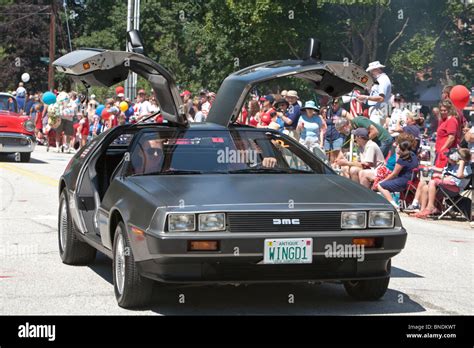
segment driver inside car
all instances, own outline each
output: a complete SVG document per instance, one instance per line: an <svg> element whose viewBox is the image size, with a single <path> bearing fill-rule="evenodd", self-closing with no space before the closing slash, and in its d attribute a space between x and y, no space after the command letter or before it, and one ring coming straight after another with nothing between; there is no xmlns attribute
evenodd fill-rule
<svg viewBox="0 0 474 348"><path fill-rule="evenodd" d="M132 163L134 171L134 174L146 174L160 172L162 169L164 161L164 156L163 147L167 139L154 138L146 140L139 145L139 150L136 156L132 156Z"/></svg>

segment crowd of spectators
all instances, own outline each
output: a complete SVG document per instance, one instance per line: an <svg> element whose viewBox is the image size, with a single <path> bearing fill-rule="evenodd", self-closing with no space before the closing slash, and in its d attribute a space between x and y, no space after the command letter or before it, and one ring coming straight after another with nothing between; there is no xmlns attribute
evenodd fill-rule
<svg viewBox="0 0 474 348"><path fill-rule="evenodd" d="M321 151L325 153L331 166L345 176L368 188L378 192L399 209L397 194L404 191L425 158L421 154L427 147L433 150L434 158L428 158L432 165L424 165L433 175L430 181L420 180L416 195L407 210L422 218L438 213L434 198L437 185L444 185L454 190L462 190L471 174L471 154L474 150L474 126L470 126L469 117L455 107L449 97L452 86L444 87L438 106L431 108L410 106L399 92L392 96L390 81L379 62L372 62L367 69L378 83L367 95L357 92L348 97L332 99L326 96L311 100L301 101L297 91L291 90L263 95L251 94L236 122L255 127L270 128L286 134L313 152ZM104 131L121 124L138 122L152 114L151 122L163 122L158 103L152 91L139 90L135 100L126 99L122 88L117 88L116 95L100 103L93 94L88 99L73 92L56 92L60 112L58 117L53 107L42 104L42 94L28 95L21 83L16 92L18 104L35 121L37 141L51 142L50 134L53 130L57 151L73 152ZM203 89L195 95L186 89L181 94L185 114L188 122L205 122L216 98L216 93ZM445 173L455 175L447 179Z"/></svg>

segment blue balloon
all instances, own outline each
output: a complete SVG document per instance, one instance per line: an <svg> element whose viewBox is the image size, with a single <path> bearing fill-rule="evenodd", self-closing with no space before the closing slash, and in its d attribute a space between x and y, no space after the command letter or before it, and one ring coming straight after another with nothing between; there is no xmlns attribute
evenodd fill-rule
<svg viewBox="0 0 474 348"><path fill-rule="evenodd" d="M49 105L56 103L56 95L53 93L49 91L48 91L43 94L42 100L44 104Z"/></svg>
<svg viewBox="0 0 474 348"><path fill-rule="evenodd" d="M130 106L128 110L125 111L125 116L128 117L132 116L134 114L134 110L132 106Z"/></svg>
<svg viewBox="0 0 474 348"><path fill-rule="evenodd" d="M100 118L102 113L102 112L105 108L106 107L102 104L101 104L97 107L96 112L96 116L97 114Z"/></svg>

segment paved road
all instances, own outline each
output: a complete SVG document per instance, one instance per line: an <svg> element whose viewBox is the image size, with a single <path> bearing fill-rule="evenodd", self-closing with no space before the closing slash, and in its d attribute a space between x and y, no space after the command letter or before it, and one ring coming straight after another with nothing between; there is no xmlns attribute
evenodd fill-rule
<svg viewBox="0 0 474 348"><path fill-rule="evenodd" d="M158 314L166 315L181 314L288 314L292 315L339 314L363 315L368 314L394 315L403 314L474 314L474 262L474 231L466 222L429 222L403 217L403 221L409 233L406 249L393 260L393 274L387 294L379 302L353 302L339 284L323 284L226 286L172 287L154 295L154 303L150 308L138 311L128 311L117 307L113 293L111 263L105 256L99 255L95 264L89 267L73 267L62 264L57 251L57 182L71 155L46 152L44 147L37 147L30 163L15 163L13 157L0 159L0 315L17 314ZM294 303L289 303L290 295L294 296Z"/></svg>

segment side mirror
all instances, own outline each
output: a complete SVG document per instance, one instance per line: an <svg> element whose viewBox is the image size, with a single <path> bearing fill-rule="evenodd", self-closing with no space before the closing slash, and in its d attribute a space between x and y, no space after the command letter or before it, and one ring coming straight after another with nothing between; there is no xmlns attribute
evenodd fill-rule
<svg viewBox="0 0 474 348"><path fill-rule="evenodd" d="M313 59L317 60L321 60L321 41L317 39L311 38L308 41L307 49L305 55L303 59L305 60L309 60Z"/></svg>
<svg viewBox="0 0 474 348"><path fill-rule="evenodd" d="M145 55L143 40L139 31L134 29L135 30L132 30L127 33L128 41L129 48L132 52Z"/></svg>

